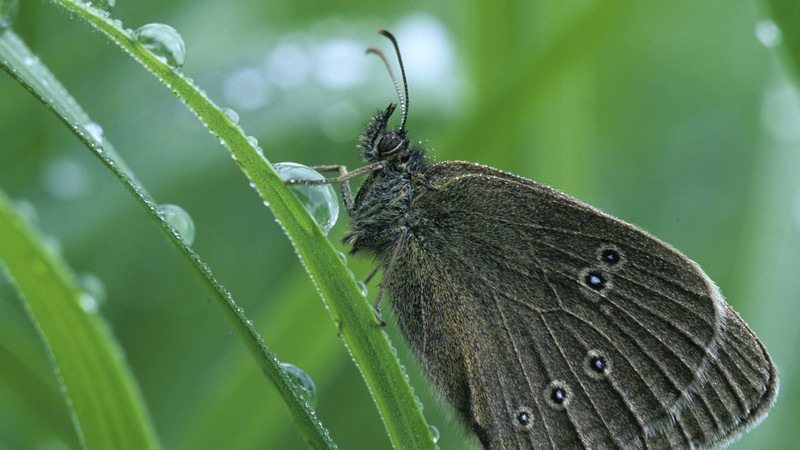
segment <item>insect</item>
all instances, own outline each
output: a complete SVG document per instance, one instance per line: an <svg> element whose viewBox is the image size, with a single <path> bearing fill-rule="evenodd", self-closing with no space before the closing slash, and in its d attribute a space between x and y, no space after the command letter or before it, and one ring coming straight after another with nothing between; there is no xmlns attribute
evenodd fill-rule
<svg viewBox="0 0 800 450"><path fill-rule="evenodd" d="M777 371L764 345L724 300L717 287L697 265L675 249L638 228L543 184L483 165L460 161L427 162L424 149L411 143L406 130L409 98L404 67L396 39L387 30L380 31L394 46L401 72L403 89L392 74L399 99L401 117L397 129L387 125L397 108L393 103L372 118L357 144L367 165L349 173L343 166L322 166L340 172L340 176L315 182L288 179L287 184L341 183L345 206L352 220L344 241L355 253L375 256L384 269L376 306L378 310L384 291L389 295L399 327L434 385L486 448L690 448L725 444L764 418L778 394ZM354 199L347 181L363 174L367 177Z"/></svg>

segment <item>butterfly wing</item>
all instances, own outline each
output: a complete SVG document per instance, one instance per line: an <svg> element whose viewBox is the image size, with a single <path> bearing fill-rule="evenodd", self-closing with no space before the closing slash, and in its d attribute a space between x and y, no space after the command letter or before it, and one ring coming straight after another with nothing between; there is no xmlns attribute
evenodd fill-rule
<svg viewBox="0 0 800 450"><path fill-rule="evenodd" d="M766 350L738 315L725 303L715 285L696 264L671 247L640 230L546 186L492 168L464 162L443 162L428 167L416 180L416 192L409 220L411 225L387 285L398 323L428 374L487 448L564 448L585 447L660 448L706 446L729 439L765 416L777 392L777 373Z"/></svg>

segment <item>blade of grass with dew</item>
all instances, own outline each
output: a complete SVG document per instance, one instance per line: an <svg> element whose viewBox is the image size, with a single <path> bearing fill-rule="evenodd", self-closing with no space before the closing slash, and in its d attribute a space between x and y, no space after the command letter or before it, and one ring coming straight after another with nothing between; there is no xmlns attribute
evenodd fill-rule
<svg viewBox="0 0 800 450"><path fill-rule="evenodd" d="M95 449L105 448L143 450L160 448L154 430L135 381L126 364L121 350L99 316L92 313L93 299L78 288L75 279L64 262L48 251L42 239L13 207L4 193L0 193L0 257L48 351L59 383L72 412L75 429L84 448Z"/></svg>
<svg viewBox="0 0 800 450"><path fill-rule="evenodd" d="M247 319L230 294L215 278L208 267L191 248L184 243L180 235L157 209L157 204L146 192L143 186L137 182L132 172L126 169L124 161L118 156L108 140L104 138L98 141L89 131L92 121L62 86L14 33L7 31L0 37L0 66L25 87L46 106L53 111L88 148L105 164L144 207L150 216L154 218L170 240L183 255L214 297L223 307L265 373L277 388L288 405L308 442L315 448L335 448L334 444L300 394L273 354L269 350L251 323Z"/></svg>
<svg viewBox="0 0 800 450"><path fill-rule="evenodd" d="M319 291L334 319L339 325L347 348L365 379L393 444L399 448L435 448L432 437L403 371L386 336L377 326L372 309L361 294L354 280L328 240L258 150L250 144L242 129L229 121L219 107L215 105L185 77L162 62L133 39L132 34L81 4L66 0L51 0L55 3L76 14L110 39L154 74L199 117L212 133L222 141L261 196L268 202L272 211L283 228Z"/></svg>

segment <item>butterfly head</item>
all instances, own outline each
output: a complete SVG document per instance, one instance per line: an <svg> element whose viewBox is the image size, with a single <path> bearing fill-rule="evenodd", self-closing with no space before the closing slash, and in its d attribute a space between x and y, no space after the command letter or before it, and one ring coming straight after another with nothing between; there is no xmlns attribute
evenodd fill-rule
<svg viewBox="0 0 800 450"><path fill-rule="evenodd" d="M403 153L408 147L409 143L404 127L392 129L387 129L388 121L396 108L396 104L390 104L385 111L376 113L367 126L359 141L359 145L362 157L369 162L390 161L396 156Z"/></svg>
<svg viewBox="0 0 800 450"><path fill-rule="evenodd" d="M400 69L402 85L394 75L387 59L383 52L374 48L367 49L367 53L377 55L384 63L396 89L401 110L400 126L393 129L387 129L388 122L398 105L391 104L383 111L377 112L365 129L359 141L362 158L371 163L383 162L384 166L399 172L411 172L425 167L424 152L422 148L411 146L406 131L405 126L408 116L409 97L406 77L402 59L397 41L391 33L385 30L379 30L379 34L388 38L393 44Z"/></svg>
<svg viewBox="0 0 800 450"><path fill-rule="evenodd" d="M402 171L416 170L421 168L424 163L423 149L411 145L403 123L399 128L388 129L388 121L397 107L391 103L384 111L377 113L366 127L359 141L359 146L362 158L370 163L383 162L388 166L398 168Z"/></svg>

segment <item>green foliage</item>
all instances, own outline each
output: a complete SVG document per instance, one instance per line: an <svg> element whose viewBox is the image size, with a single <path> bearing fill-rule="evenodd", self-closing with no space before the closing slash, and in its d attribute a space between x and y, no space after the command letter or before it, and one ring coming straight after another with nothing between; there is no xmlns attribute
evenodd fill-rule
<svg viewBox="0 0 800 450"><path fill-rule="evenodd" d="M147 449L158 448L149 418L144 411L140 396L123 361L122 354L100 319L93 314L98 306L96 299L80 290L62 261L48 250L45 243L31 228L24 218L16 213L9 199L0 192L0 257L26 306L31 321L40 333L56 371L58 382L73 415L73 421L81 442L86 448Z"/></svg>
<svg viewBox="0 0 800 450"><path fill-rule="evenodd" d="M793 422L800 412L796 352L799 279L794 274L800 254L796 173L800 163L797 95L784 70L796 73L797 21L787 17L791 2L768 2L787 40L776 48L783 61L756 39L756 29L767 17L750 3L682 1L644 4L616 2L570 3L524 2L405 4L286 2L118 2L110 17L133 29L150 22L167 23L179 31L188 48L184 72L218 104L235 108L245 131L257 138L269 161L360 165L352 145L369 116L395 98L381 63L370 58L349 59L343 49L386 45L374 32L381 27L395 31L406 56L411 95L409 130L439 158L481 162L547 183L653 232L700 263L771 351L785 382L773 413L732 448L793 448L800 435ZM48 110L10 77L0 76L0 189L34 207L40 229L60 244L62 256L74 272L94 274L104 281L108 298L99 308L123 351L164 448L297 448L306 445L276 388L264 379L264 358L255 361L203 282L136 199ZM243 141L235 163L191 112L165 92L162 85L105 38L51 3L24 1L12 28L95 120L141 182L159 202L179 204L194 218L198 236L193 247L230 291L276 356L308 371L318 388L317 416L342 448L389 448L390 442L374 403L338 334L352 346L352 335L382 334L350 329L338 306L320 301L276 218L302 214L266 209L238 167L258 167L258 158ZM46 354L14 288L0 281L0 447L79 446ZM425 407L425 418L441 431L440 448L463 448L468 442L432 396L392 325L387 307L388 331ZM257 186L272 185L271 206L293 202L266 171ZM299 255L318 262L316 276L325 281L330 275L323 261L336 255L324 244L321 256ZM371 261L347 260L357 279L369 273ZM329 235L336 248L345 224L344 219ZM353 308L370 312L356 294Z"/></svg>

